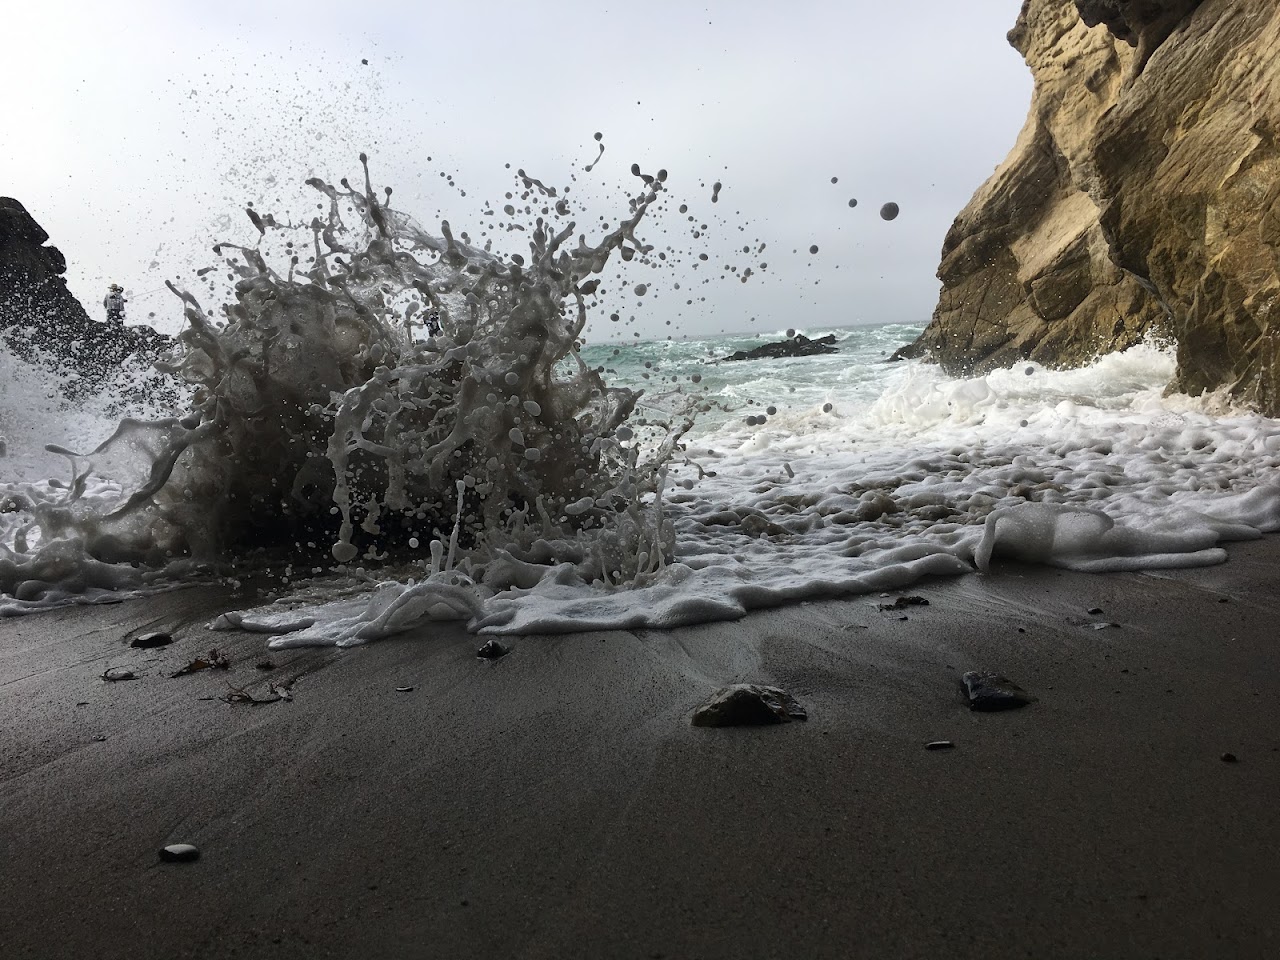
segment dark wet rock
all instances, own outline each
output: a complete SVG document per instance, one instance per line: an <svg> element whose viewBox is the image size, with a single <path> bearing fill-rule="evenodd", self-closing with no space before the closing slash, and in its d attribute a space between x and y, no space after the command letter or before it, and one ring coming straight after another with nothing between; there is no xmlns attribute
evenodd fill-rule
<svg viewBox="0 0 1280 960"><path fill-rule="evenodd" d="M149 649L167 646L173 642L173 638L168 632L156 631L137 635L130 643L130 648Z"/></svg>
<svg viewBox="0 0 1280 960"><path fill-rule="evenodd" d="M137 679L136 674L130 669L123 667L110 667L101 675L101 679L108 682L116 682Z"/></svg>
<svg viewBox="0 0 1280 960"><path fill-rule="evenodd" d="M19 201L0 196L0 345L27 361L53 366L73 375L62 388L70 400L99 389L134 357L145 369L173 345L173 339L145 326L126 326L121 320L94 321L68 289L65 281L66 259L57 247L46 245L49 237ZM139 394L178 397L173 382L156 372L149 381L138 386Z"/></svg>
<svg viewBox="0 0 1280 960"><path fill-rule="evenodd" d="M1092 607L1087 610L1087 613L1091 615L1099 615L1103 613L1102 608L1096 607Z"/></svg>
<svg viewBox="0 0 1280 960"><path fill-rule="evenodd" d="M808 338L801 334L797 334L786 340L765 344L747 351L738 351L723 359L727 361L736 361L775 358L799 357L839 352L835 345L835 335L831 334L815 339Z"/></svg>
<svg viewBox="0 0 1280 960"><path fill-rule="evenodd" d="M167 862L189 862L197 860L201 854L194 845L183 843L178 843L165 846L159 850L160 859Z"/></svg>
<svg viewBox="0 0 1280 960"><path fill-rule="evenodd" d="M478 649L476 654L478 658L489 660L496 660L507 655L510 651L510 649L497 640L491 639Z"/></svg>
<svg viewBox="0 0 1280 960"><path fill-rule="evenodd" d="M969 701L971 709L979 711L997 711L1018 708L1033 702L1034 698L1014 682L999 674L974 671L968 671L962 677Z"/></svg>
<svg viewBox="0 0 1280 960"><path fill-rule="evenodd" d="M925 749L929 751L952 750L955 746L954 742L947 740L938 740L929 742L925 744Z"/></svg>
<svg viewBox="0 0 1280 960"><path fill-rule="evenodd" d="M415 686L402 686L394 688L397 693L409 693L415 690Z"/></svg>
<svg viewBox="0 0 1280 960"><path fill-rule="evenodd" d="M713 727L778 724L795 720L807 720L807 711L789 693L775 687L752 684L736 684L721 689L695 710L691 720L692 725Z"/></svg>
<svg viewBox="0 0 1280 960"><path fill-rule="evenodd" d="M1230 763L1234 763L1238 762L1238 758L1232 753L1228 752L1229 753L1223 753L1220 758L1223 762Z"/></svg>

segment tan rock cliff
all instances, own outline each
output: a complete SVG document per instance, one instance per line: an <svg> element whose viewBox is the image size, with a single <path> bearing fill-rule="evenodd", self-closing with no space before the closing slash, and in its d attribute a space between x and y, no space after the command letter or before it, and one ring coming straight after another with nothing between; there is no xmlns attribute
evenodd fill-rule
<svg viewBox="0 0 1280 960"><path fill-rule="evenodd" d="M1280 125L1280 3L1262 0L1027 0L1009 38L1033 71L1036 84L1030 116L1011 154L959 215L945 239L939 275L944 285L933 321L922 337L899 354L929 357L955 372L980 371L1030 358L1055 366L1072 366L1138 341L1148 330L1159 330L1177 339L1179 366L1175 387L1195 393L1221 386L1269 413L1280 413L1280 161L1275 138Z"/></svg>

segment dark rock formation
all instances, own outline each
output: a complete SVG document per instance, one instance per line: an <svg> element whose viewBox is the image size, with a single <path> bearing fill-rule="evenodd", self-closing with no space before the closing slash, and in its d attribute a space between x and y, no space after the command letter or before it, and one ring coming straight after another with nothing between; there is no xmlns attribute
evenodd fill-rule
<svg viewBox="0 0 1280 960"><path fill-rule="evenodd" d="M798 357L838 352L838 348L834 346L836 336L831 334L815 339L810 339L801 334L785 340L766 344L748 351L738 351L722 360L735 361L775 358Z"/></svg>
<svg viewBox="0 0 1280 960"><path fill-rule="evenodd" d="M133 355L150 363L172 344L172 339L145 326L127 327L120 323L94 322L67 288L63 275L67 262L58 248L47 245L48 235L17 200L0 196L0 341L28 361L48 363L75 375L65 390L72 397L98 388Z"/></svg>
<svg viewBox="0 0 1280 960"><path fill-rule="evenodd" d="M1025 58L1036 80L1031 113L1015 149L959 216L945 240L939 275L944 287L932 323L919 339L897 355L929 357L953 372L980 372L1028 358L1056 367L1079 365L1102 353L1127 347L1151 331L1167 333L1179 344L1175 387L1195 394L1221 387L1270 414L1280 413L1280 64L1280 6L1269 0L1027 0L1009 39Z"/></svg>

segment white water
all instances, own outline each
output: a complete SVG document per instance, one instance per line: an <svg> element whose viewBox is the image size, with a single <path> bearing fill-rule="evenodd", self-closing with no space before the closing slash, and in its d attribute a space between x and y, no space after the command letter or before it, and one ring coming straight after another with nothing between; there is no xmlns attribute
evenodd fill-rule
<svg viewBox="0 0 1280 960"><path fill-rule="evenodd" d="M871 404L856 404L862 384L831 403L787 407L758 427L736 419L689 442L689 455L710 477L686 466L667 507L676 535L675 560L641 589L588 586L562 566L527 587L492 594L465 584L447 599L430 584L383 583L372 597L236 616L236 624L273 632L290 628L274 645L363 642L436 617L467 620L471 629L487 633L559 632L612 627L667 627L739 616L753 608L904 587L926 575L960 575L985 568L994 555L1082 570L1107 571L1215 564L1226 559L1221 543L1280 529L1280 422L1224 408L1216 399L1162 395L1173 370L1172 354L1143 345L1076 371L1050 372L1030 363L975 379L948 379L933 367L911 363L881 371L885 389ZM800 371L808 359L780 362Z"/></svg>
<svg viewBox="0 0 1280 960"><path fill-rule="evenodd" d="M452 236L432 237L375 193L315 184L329 199L329 218L286 230L253 213L264 241L255 248L225 248L237 295L221 323L182 290L189 326L172 369L195 389L190 410L123 422L111 438L110 404L60 407L45 378L8 357L0 426L6 437L0 493L0 614L29 612L72 600L95 602L247 568L246 549L269 545L289 584L273 605L220 616L218 626L276 633L273 645L361 643L437 619L464 620L472 631L503 634L678 625L736 617L756 607L903 587L927 575L958 575L985 568L994 555L1096 571L1220 563L1223 543L1280 528L1280 422L1229 409L1216 398L1164 397L1173 357L1151 344L1063 373L1025 364L981 378L954 380L923 364L883 364L883 354L912 335L902 327L839 331L840 355L719 365L710 361L742 347L741 338L581 348L580 338L610 254L657 269L663 259L639 234L646 211L666 205L662 176L647 178L618 227L571 247L573 211L562 195L520 174L531 234L529 256L505 259ZM437 310L445 332L427 340L411 324ZM699 419L680 444L684 412L697 408ZM84 453L50 456L47 443Z"/></svg>

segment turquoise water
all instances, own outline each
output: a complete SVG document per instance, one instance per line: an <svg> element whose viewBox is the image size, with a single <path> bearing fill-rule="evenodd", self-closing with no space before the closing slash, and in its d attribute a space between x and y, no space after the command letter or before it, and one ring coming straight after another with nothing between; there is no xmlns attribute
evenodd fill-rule
<svg viewBox="0 0 1280 960"><path fill-rule="evenodd" d="M833 333L839 352L806 357L725 362L724 356L787 338L787 330L774 330L757 334L740 333L713 337L596 344L589 344L581 353L588 366L603 367L607 383L645 391L637 408L641 414L659 417L680 413L691 399L701 402L692 435L710 432L730 420L765 415L771 406L779 414L801 412L831 404L844 409L868 407L879 398L892 378L900 374L901 364L887 362L895 349L917 338L924 326L896 324L800 329L796 331L814 340Z"/></svg>

